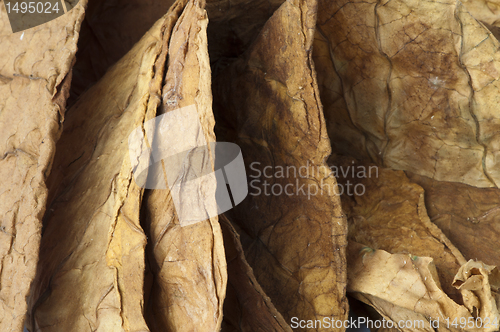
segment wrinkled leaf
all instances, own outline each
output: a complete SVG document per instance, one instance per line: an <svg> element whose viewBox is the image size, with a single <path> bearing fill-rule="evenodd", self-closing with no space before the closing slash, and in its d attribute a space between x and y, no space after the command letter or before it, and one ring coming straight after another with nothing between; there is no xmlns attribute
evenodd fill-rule
<svg viewBox="0 0 500 332"><path fill-rule="evenodd" d="M459 183L445 182L433 180L426 177L410 174L409 179L425 189L425 204L430 218L456 246L465 257L469 259L479 260L490 265L500 266L500 259L498 255L500 247L497 239L500 233L500 190L493 188L477 188Z"/></svg>
<svg viewBox="0 0 500 332"><path fill-rule="evenodd" d="M318 27L321 53L317 56L319 80L329 125L330 139L346 153L354 145L356 157L369 158L381 166L410 171L439 180L460 182L481 187L496 187L500 183L499 144L498 87L499 43L488 30L471 16L459 1L430 1L424 2L409 0L387 1L325 1L319 2Z"/></svg>
<svg viewBox="0 0 500 332"><path fill-rule="evenodd" d="M217 216L194 224L182 225L175 207L171 191L167 189L156 189L146 192L143 207L143 218L149 233L148 257L151 264L154 278L147 310L148 320L152 331L205 331L210 332L219 330L222 322L223 304L227 281L227 274L222 234ZM211 80L207 44L206 30L208 22L203 2L197 1L189 1L172 33L169 43L169 53L168 66L162 92L162 107L158 114L162 115L171 112L182 112L182 108L194 105L196 120L180 115L179 122L174 126L187 129L179 134L178 141L163 143L190 148L215 141L215 136L213 131L214 121L212 110ZM199 194L204 197L211 194L210 189L200 186L192 195ZM160 165L166 169L177 166L165 159Z"/></svg>
<svg viewBox="0 0 500 332"><path fill-rule="evenodd" d="M71 70L75 57L77 40L86 1L82 1L70 13L38 27L13 34L8 20L3 2L0 2L0 198L0 331L22 331L27 309L26 297L35 274L41 234L41 220L46 209L47 191L45 181L51 169L55 151L55 144L61 133L66 101L71 79Z"/></svg>
<svg viewBox="0 0 500 332"><path fill-rule="evenodd" d="M282 316L273 305L270 298L266 295L254 276L253 271L246 260L240 240L240 236L231 223L223 214L219 218L223 231L228 273L228 285L226 297L224 304L224 317L223 326L221 331L227 332L232 331L250 332L257 331L271 331L282 332L286 331L291 332L292 330L285 321ZM238 232L242 233L241 228Z"/></svg>
<svg viewBox="0 0 500 332"><path fill-rule="evenodd" d="M498 306L500 303L500 296L497 294L500 286L500 271L494 266L487 265L479 261L469 260L466 264L461 267L454 279L453 285L462 292L465 307L472 313L482 318L489 317L494 321L498 321L500 317L498 310Z"/></svg>
<svg viewBox="0 0 500 332"><path fill-rule="evenodd" d="M431 222L427 214L424 199L424 190L419 186L410 182L403 171L396 171L377 167L372 164L359 164L349 157L336 160L333 156L329 161L337 175L339 183L344 190L342 197L342 205L349 221L349 232L348 239L375 249L381 249L393 254L407 254L422 257L432 257L437 268L440 283L447 294L455 300L460 301L460 294L452 285L453 279L458 270L466 261L460 252L446 237L438 227Z"/></svg>
<svg viewBox="0 0 500 332"><path fill-rule="evenodd" d="M214 96L219 139L233 141L241 147L250 183L249 196L228 215L249 235L249 240L242 243L248 262L253 269L258 282L288 323L293 316L304 320L331 317L341 320L347 317L347 305L345 295L345 246L346 224L342 213L339 199L333 192L336 185L334 178L324 162L330 151L311 58L311 48L314 34L316 3L312 1L286 1L270 18L249 50L239 59L219 74L215 81ZM291 168L298 172L299 166L310 170L305 176L275 176L276 167ZM316 186L321 182L332 190L308 195L307 188ZM270 186L283 191L279 194L270 194ZM271 169L267 177L262 173L264 166ZM291 194L283 192L285 186Z"/></svg>
<svg viewBox="0 0 500 332"><path fill-rule="evenodd" d="M349 219L348 274L348 290L354 297L371 305L385 318L397 324L402 321L422 322L421 328L427 331L432 331L438 326L444 330L454 330L450 323L457 319L468 319L474 317L488 318L491 323L490 327L476 330L492 331L496 329L493 324L498 318L495 295L490 291L494 281L490 284L489 275L492 269L485 268L481 276L481 283L477 283L474 276L467 272L472 261L467 262L458 250L435 224L428 217L424 201L424 190L419 186L408 179L404 172L378 168L373 165L365 165L357 163L351 158L331 157L330 161L339 178L340 188L347 188L342 195L343 208ZM404 331L419 330L414 326L398 326ZM472 290L466 285L473 283L477 288ZM475 330L477 324L470 328L462 330ZM442 324L435 323L438 318ZM446 319L450 322L447 326Z"/></svg>
<svg viewBox="0 0 500 332"><path fill-rule="evenodd" d="M152 0L128 1L124 2L112 0L96 1L90 0L82 25L80 37L78 44L77 61L74 68L74 76L71 86L71 95L68 101L68 106L72 106L78 97L101 78L109 68L125 55L133 46L150 28L155 22L163 16L174 2L173 0L161 1Z"/></svg>
<svg viewBox="0 0 500 332"><path fill-rule="evenodd" d="M466 8L474 18L488 25L493 26L500 26L500 2L497 0L470 0L462 2Z"/></svg>
<svg viewBox="0 0 500 332"><path fill-rule="evenodd" d="M475 290L476 294L485 295L476 304L476 310L467 310L466 306L461 306L449 298L441 289L432 257L416 257L405 254L391 254L383 250L373 250L354 242L349 242L348 289L359 299L373 306L388 321L393 323L386 323L386 327L395 327L402 331L494 331L499 329L494 324L498 324L498 311L492 297L488 294L490 287L488 279L488 272L482 271L483 283ZM462 267L457 277L462 276L468 265L475 263L470 261ZM481 321L476 322L475 317L480 317ZM472 278L464 277L470 282ZM487 321L487 326L482 324Z"/></svg>
<svg viewBox="0 0 500 332"><path fill-rule="evenodd" d="M239 56L249 47L251 43L257 36L268 19L280 6L285 0L208 0L206 5L210 23L208 27L208 33L210 60L212 65L212 69L216 75L231 59Z"/></svg>
<svg viewBox="0 0 500 332"><path fill-rule="evenodd" d="M121 60L69 110L63 134L58 146L53 168L54 172L48 182L52 197L45 219L36 286L34 290L31 316L31 331L148 331L143 316L144 248L146 244L146 237L139 223L139 218L142 190L134 182L128 152L128 135L136 128L155 115L158 106L166 54L165 44L182 9L180 5L160 19L132 50Z"/></svg>

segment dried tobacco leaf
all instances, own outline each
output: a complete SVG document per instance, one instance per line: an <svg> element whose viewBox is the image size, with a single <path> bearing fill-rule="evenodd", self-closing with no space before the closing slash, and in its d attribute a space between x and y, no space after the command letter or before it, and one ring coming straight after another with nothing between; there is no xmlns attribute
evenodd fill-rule
<svg viewBox="0 0 500 332"><path fill-rule="evenodd" d="M374 250L351 241L348 246L349 257L348 276L348 290L352 292L355 297L373 306L383 316L386 321L384 325L389 328L394 327L401 331L413 331L417 330L434 331L494 331L498 330L499 315L496 302L491 292L491 286L498 287L498 271L479 262L470 261L461 267L454 283L461 291L464 296L464 305L459 305L448 297L441 289L432 258L400 254L391 254L383 250ZM473 265L480 273L471 273Z"/></svg>
<svg viewBox="0 0 500 332"><path fill-rule="evenodd" d="M496 305L496 294L492 293L491 286L496 287L497 282L491 268L486 268L481 272L480 283L473 274L462 271L471 271L471 261L467 262L458 250L430 220L427 214L424 202L424 190L407 178L404 172L378 168L372 165L357 164L350 158L332 158L330 162L334 171L339 178L339 188L345 189L342 195L343 208L349 219L348 272L348 290L354 297L371 305L385 318L396 324L408 321L421 323L420 329L430 331L438 327L442 330L454 330L450 323L456 320L467 321L476 317L492 322L488 329L476 324L462 330L492 331L496 329L492 323L500 317ZM401 331L420 330L414 326L398 326ZM484 263L476 262L482 267ZM477 287L472 289L470 283Z"/></svg>
<svg viewBox="0 0 500 332"><path fill-rule="evenodd" d="M463 2L463 3L466 8L474 18L488 25L495 26L500 26L500 2L497 0L468 0Z"/></svg>
<svg viewBox="0 0 500 332"><path fill-rule="evenodd" d="M113 0L97 1L90 0L88 5L82 25L78 46L77 59L74 69L74 76L71 86L71 95L68 101L70 108L75 102L78 97L101 78L109 68L124 56L133 46L150 28L155 22L163 16L174 2L173 0L162 1L150 0L127 0L126 2Z"/></svg>
<svg viewBox="0 0 500 332"><path fill-rule="evenodd" d="M325 112L330 120L329 135L335 145L343 145L344 151L354 144L349 142L355 140L356 154L370 158L378 164L395 169L407 170L439 180L460 182L481 187L496 187L500 182L499 151L498 140L500 118L496 112L499 86L498 54L499 42L468 13L459 1L431 1L423 3L411 0L354 2L341 1L319 1L318 31L323 38L322 55L315 58L323 70L318 71L322 96L326 96Z"/></svg>
<svg viewBox="0 0 500 332"><path fill-rule="evenodd" d="M86 1L81 1L74 9L65 15L38 27L13 34L5 10L4 4L0 0L0 179L0 331L22 331L27 308L26 297L35 274L41 234L41 220L46 208L47 192L45 181L51 169L55 151L55 144L61 133L61 123L64 117L66 100L71 79L71 68L75 57L77 41Z"/></svg>
<svg viewBox="0 0 500 332"><path fill-rule="evenodd" d="M381 168L371 164L360 164L351 158L340 158L330 157L329 163L338 178L343 210L349 218L349 231L348 240L356 242L377 250L381 249L393 254L409 254L419 257L432 257L437 268L439 277L437 281L451 298L459 302L461 297L459 292L452 286L453 280L460 267L466 260L459 251L446 237L437 226L432 223L427 214L424 199L424 190L419 186L411 182L406 176L404 172Z"/></svg>
<svg viewBox="0 0 500 332"><path fill-rule="evenodd" d="M132 177L132 168L128 154L128 134L154 116L159 103L169 36L185 4L180 1L172 10L159 20L132 50L121 60L69 110L62 137L58 144L53 173L49 181L52 199L45 217L37 282L34 288L30 331L148 331L143 315L144 248L146 244L146 237L139 223L139 214L143 190L137 186Z"/></svg>
<svg viewBox="0 0 500 332"><path fill-rule="evenodd" d="M321 101L323 106L325 118L333 152L344 155L349 155L361 160L369 160L368 154L365 150L370 143L353 124L347 106L343 90L342 81L337 72L331 52L331 46L327 38L322 34L321 29L318 29L315 34L313 49L313 58L317 74L318 87L320 91Z"/></svg>
<svg viewBox="0 0 500 332"><path fill-rule="evenodd" d="M490 265L500 266L500 259L498 255L500 245L497 239L500 233L500 226L498 222L500 217L500 190L495 188L478 188L459 183L438 181L425 177L409 173L409 179L425 189L425 204L430 218L456 246L465 257L469 259L479 260Z"/></svg>
<svg viewBox="0 0 500 332"><path fill-rule="evenodd" d="M324 162L330 151L311 58L311 48L314 34L316 1L287 1L275 12L246 53L217 76L214 83L214 97L219 139L233 141L241 147L250 180L250 196L228 214L251 238L243 243L246 257L260 284L288 323L293 316L304 320L330 318L342 320L348 315L345 294L345 250L346 222L341 210L339 198L333 193L337 183ZM323 194L318 193L320 183L329 188ZM289 176L275 174L280 170L291 172Z"/></svg>
<svg viewBox="0 0 500 332"><path fill-rule="evenodd" d="M226 255L228 274L228 284L226 298L224 302L224 318L221 331L225 332L234 331L246 332L263 331L291 332L292 330L288 325L272 303L270 298L266 295L254 276L253 271L246 260L240 240L240 236L231 223L223 214L219 218L224 237L224 246ZM244 233L240 228L239 233Z"/></svg>
<svg viewBox="0 0 500 332"><path fill-rule="evenodd" d="M208 33L210 60L215 74L226 65L230 58L235 58L241 55L244 51L248 49L251 43L257 36L264 25L274 12L280 7L285 0L208 0L206 5L210 23L208 27Z"/></svg>
<svg viewBox="0 0 500 332"><path fill-rule="evenodd" d="M195 223L187 225L182 223L174 206L175 197L171 190L163 189L155 189L145 193L143 208L143 221L149 234L148 254L154 277L151 294L147 308L148 322L152 331L205 331L210 332L219 330L222 322L223 304L227 282L227 273L222 235L217 216ZM169 127L160 127L155 134L163 130L175 131L179 134L171 141L163 142L179 153L201 145L205 145L215 141L212 107L211 81L206 32L208 21L203 1L189 1L183 13L172 32L169 42L169 59L163 89L161 115L171 115L177 117L178 122ZM215 187L203 184L190 194L205 197L215 193ZM168 158L159 163L159 173L177 167ZM152 141L161 146L157 134ZM194 109L194 113L187 113L186 107Z"/></svg>
<svg viewBox="0 0 500 332"><path fill-rule="evenodd" d="M459 305L448 297L441 289L432 257L419 257L403 254L391 254L383 250L374 250L354 242L349 242L348 248L348 289L359 299L373 306L385 318L385 327L395 327L402 331L496 331L493 322L498 319L498 310L489 311L487 307L481 307L475 314L479 313L482 323L488 316L489 328L476 328L475 316L464 306ZM452 325L455 320L459 327L462 323L462 329ZM470 324L469 319L474 319L474 324ZM488 289L490 285L486 282L487 287L482 289Z"/></svg>
<svg viewBox="0 0 500 332"><path fill-rule="evenodd" d="M462 292L464 300L464 306L477 317L481 317L484 321L485 317L491 317L491 322L500 321L500 314L497 307L500 303L500 295L498 292L500 285L500 271L494 266L490 266L478 261L469 260L466 264L461 267L454 280L453 285ZM493 330L498 330L498 326L494 326Z"/></svg>

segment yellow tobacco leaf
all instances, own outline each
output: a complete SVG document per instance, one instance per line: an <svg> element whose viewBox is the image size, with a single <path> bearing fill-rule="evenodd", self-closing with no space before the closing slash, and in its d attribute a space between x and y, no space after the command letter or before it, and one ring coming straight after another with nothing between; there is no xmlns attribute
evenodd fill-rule
<svg viewBox="0 0 500 332"><path fill-rule="evenodd" d="M183 8L182 2L155 24L134 48L121 60L69 110L62 137L58 145L52 173L48 183L51 193L48 211L45 217L40 254L40 263L35 286L32 292L31 331L147 331L148 327L143 317L144 302L143 297L144 251L146 237L139 223L142 190L134 181L130 162L128 141L129 135L135 128L143 126L144 121L154 117L159 103L166 56L166 45L169 35Z"/></svg>
<svg viewBox="0 0 500 332"><path fill-rule="evenodd" d="M25 31L13 33L6 13L4 3L0 0L0 201L0 331L22 331L27 309L26 298L36 271L41 233L41 221L46 208L47 192L45 181L51 169L55 151L55 145L61 133L67 97L71 80L71 70L75 57L80 27L83 17L86 1L82 0L71 12L47 23Z"/></svg>
<svg viewBox="0 0 500 332"><path fill-rule="evenodd" d="M498 98L500 67L499 43L485 27L470 15L460 1L437 1L421 2L412 0L351 2L346 0L330 1L319 1L318 22L318 53L314 60L318 63L321 93L325 102L325 111L329 126L329 133L335 147L342 147L337 152L346 152L359 158L369 158L378 165L400 170L406 170L438 180L460 182L480 187L497 187L500 183L499 133Z"/></svg>
<svg viewBox="0 0 500 332"><path fill-rule="evenodd" d="M251 238L243 243L245 255L259 283L288 323L295 317L301 320L320 320L326 317L342 320L347 317L347 302L345 296L345 248L346 224L341 210L339 198L335 194L336 182L324 161L331 151L317 89L311 54L315 23L316 1L286 1L271 17L245 54L217 75L214 84L214 101L218 126L216 130L219 139L234 141L241 147L249 178L249 197L228 214Z"/></svg>
<svg viewBox="0 0 500 332"><path fill-rule="evenodd" d="M219 330L222 322L223 306L227 282L227 274L222 234L217 216L194 223L184 224L174 203L177 192L173 194L171 190L158 188L146 192L143 209L143 221L149 234L148 257L151 263L154 277L149 302L146 309L149 324L152 331L203 331L210 332ZM206 30L208 22L203 1L189 1L173 30L169 42L169 59L162 94L162 107L158 115L178 117L176 122L172 126L178 129L178 135L170 141L163 142L158 134L153 140L156 147L169 146L174 150L184 147L190 148L215 142L215 136L213 131L214 121L212 109L211 81ZM208 183L203 183L188 194L203 198L214 194L215 188ZM174 169L177 165L167 158L160 163L159 171L163 172ZM177 130L170 127L159 127L157 133ZM186 107L195 110L187 117Z"/></svg>
<svg viewBox="0 0 500 332"><path fill-rule="evenodd" d="M247 332L262 331L291 332L292 330L272 303L270 298L266 295L254 276L253 271L246 260L240 240L240 236L231 223L223 214L219 217L224 237L224 242L227 261L228 275L228 286L226 298L224 304L224 319L221 331L226 332L232 331ZM238 232L242 233L241 228Z"/></svg>

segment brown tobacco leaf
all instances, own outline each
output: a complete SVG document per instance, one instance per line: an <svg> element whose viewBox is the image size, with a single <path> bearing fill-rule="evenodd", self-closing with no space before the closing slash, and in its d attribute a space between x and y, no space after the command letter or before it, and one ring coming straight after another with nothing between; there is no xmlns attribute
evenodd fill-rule
<svg viewBox="0 0 500 332"><path fill-rule="evenodd" d="M493 325L498 321L498 311L491 295L486 293L490 291L489 274L492 270L478 262L470 261L462 267L457 275L457 279L465 280L461 288L471 288L469 284L474 284L476 288L471 293L477 307L473 310L460 305L453 301L442 291L432 258L426 257L417 257L405 254L391 254L383 250L373 250L355 242L349 242L348 249L348 290L353 293L356 298L373 306L386 320L385 327L399 327L399 331L494 331L499 329ZM481 275L464 276L464 271L469 271L471 265L481 265ZM479 286L474 278L481 277ZM486 321L490 322L487 327L482 324ZM483 295L478 301L477 294ZM480 317L481 321L476 321L476 317Z"/></svg>
<svg viewBox="0 0 500 332"><path fill-rule="evenodd" d="M45 211L47 196L46 179L51 169L55 151L55 144L61 133L66 101L71 79L71 68L75 57L77 40L86 2L82 0L71 12L45 24L35 28L13 34L5 11L4 3L0 1L0 255L0 331L22 331L27 308L26 297L35 274L38 257L41 232L41 220Z"/></svg>
<svg viewBox="0 0 500 332"><path fill-rule="evenodd" d="M343 92L342 82L337 72L332 60L331 47L327 38L317 29L313 47L313 57L317 74L318 85L319 89L328 131L333 152L340 154L353 156L359 160L367 159L366 144L370 144L360 132L352 123Z"/></svg>
<svg viewBox="0 0 500 332"><path fill-rule="evenodd" d="M143 209L143 222L147 225L149 236L148 255L154 277L151 294L147 308L148 322L152 331L202 331L211 332L220 330L222 320L223 304L227 282L227 274L222 234L217 216L189 225L182 225L174 205L174 199L171 191L167 189L155 189L145 193ZM175 127L184 128L176 138L177 142L165 142L167 144L190 147L215 142L214 121L212 110L211 80L206 31L208 21L202 1L189 1L174 29L169 44L169 53L168 68L164 82L161 115L177 114L179 120ZM194 106L195 118L185 117L186 111L179 109ZM192 195L209 195L212 188L202 187ZM171 169L176 166L167 159L162 162L164 169Z"/></svg>
<svg viewBox="0 0 500 332"><path fill-rule="evenodd" d="M318 6L318 30L322 36L323 50L315 59L318 63L318 73L322 96L325 96L325 112L330 120L329 134L335 145L343 145L344 151L354 145L357 155L370 158L379 165L396 169L407 170L439 180L460 182L481 187L497 187L500 182L499 148L500 118L497 111L500 82L498 41L456 1L430 1L423 3L411 0L374 1L321 0Z"/></svg>
<svg viewBox="0 0 500 332"><path fill-rule="evenodd" d="M220 73L214 83L214 96L219 139L234 141L241 147L250 180L250 195L230 213L231 218L251 237L243 245L246 257L259 283L288 323L293 316L303 320L330 318L341 320L347 317L347 303L345 295L345 250L346 222L341 209L339 198L333 193L337 183L324 162L331 151L316 85L311 53L315 22L316 1L286 1L275 13L274 13L244 56ZM274 174L279 168L289 170L290 176ZM270 185L279 193L272 195ZM324 185L324 192L319 192L320 183ZM299 166L303 176L298 173Z"/></svg>
<svg viewBox="0 0 500 332"><path fill-rule="evenodd" d="M500 266L500 258L498 254L500 247L498 239L500 235L500 190L495 188L478 188L458 183L436 181L429 178L409 173L410 180L423 187L425 191L425 203L430 218L456 246L465 257L469 259L479 260L490 265Z"/></svg>
<svg viewBox="0 0 500 332"><path fill-rule="evenodd" d="M77 98L104 75L107 69L121 59L150 28L153 24L165 14L174 1L170 0L163 1L151 0L129 0L125 2L113 0L96 1L90 0L88 5L82 25L78 46L77 61L74 67L74 76L71 86L71 95L68 101L70 107L75 103Z"/></svg>
<svg viewBox="0 0 500 332"><path fill-rule="evenodd" d="M228 285L226 297L224 304L224 319L222 327L223 332L237 331L242 332L272 331L281 332L292 332L292 330L272 303L270 298L266 295L254 276L253 271L246 260L240 240L240 236L231 223L223 214L219 218L224 237L224 246L226 255L228 274ZM244 231L239 230L241 234Z"/></svg>
<svg viewBox="0 0 500 332"><path fill-rule="evenodd" d="M484 22L481 22L484 24L497 40L500 40L500 26L496 26L490 25Z"/></svg>
<svg viewBox="0 0 500 332"><path fill-rule="evenodd" d="M473 275L478 273L469 273L472 262L467 262L461 254L435 224L431 222L427 214L424 201L424 190L407 178L404 172L377 168L372 165L356 164L351 158L336 158L338 163L332 166L339 179L339 188L343 188L342 203L349 220L348 273L348 290L357 298L373 306L382 316L395 322L408 319L421 321L426 331L433 331L431 320L441 319L441 328L447 329L443 320L449 318L450 324L456 319L474 317L488 318L492 323L499 318L495 301L496 293L492 293L491 286L497 288L496 275L482 263L476 262L482 269L479 283ZM496 329L492 327L478 330L491 331ZM414 327L400 330L413 331ZM472 290L471 283L476 287ZM335 158L331 158L332 165Z"/></svg>
<svg viewBox="0 0 500 332"><path fill-rule="evenodd" d="M500 297L498 292L500 285L500 271L494 266L490 266L478 261L469 260L466 264L461 267L454 280L453 285L462 292L464 299L464 304L471 313L479 313L483 319L487 316L491 317L495 321L500 321L500 315L497 308L500 303Z"/></svg>
<svg viewBox="0 0 500 332"><path fill-rule="evenodd" d="M463 2L463 3L466 8L474 18L488 25L495 26L500 26L500 1L496 0L468 0Z"/></svg>
<svg viewBox="0 0 500 332"><path fill-rule="evenodd" d="M213 65L213 69L215 74L227 64L229 58L234 58L239 56L249 47L271 15L272 15L285 0L208 0L206 6L210 22L208 29L208 33L210 60Z"/></svg>
<svg viewBox="0 0 500 332"><path fill-rule="evenodd" d="M48 212L45 216L37 281L32 293L31 331L148 331L143 315L143 280L146 237L139 223L142 190L134 183L128 150L128 135L136 128L142 126L144 121L154 117L159 104L169 35L183 8L182 1L155 24L134 48L121 60L69 110L62 137L59 142L49 185L51 196Z"/></svg>
<svg viewBox="0 0 500 332"><path fill-rule="evenodd" d="M359 164L349 158L340 158L336 160L332 157L329 162L338 177L343 209L349 219L349 234L348 239L375 249L381 249L393 254L409 254L420 257L433 257L440 278L436 281L440 283L447 294L456 301L460 301L460 294L452 285L453 279L458 270L466 261L458 250L446 237L437 226L432 223L427 214L424 201L424 190L419 186L409 181L404 172L380 168L370 164Z"/></svg>

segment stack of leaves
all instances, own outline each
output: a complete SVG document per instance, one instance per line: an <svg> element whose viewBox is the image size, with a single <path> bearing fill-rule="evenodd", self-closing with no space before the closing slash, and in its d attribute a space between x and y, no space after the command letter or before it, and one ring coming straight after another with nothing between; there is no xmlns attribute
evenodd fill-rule
<svg viewBox="0 0 500 332"><path fill-rule="evenodd" d="M375 331L497 331L500 326L500 279L497 236L500 232L500 42L500 4L482 1L346 0L208 0L146 1L82 0L64 15L27 30L13 33L7 12L12 1L0 0L0 331L112 331L239 331L345 331L349 324L349 302L357 315L386 323L368 326ZM232 142L240 148L247 180L236 188L229 167L222 172L224 181L211 182L210 174L218 174L215 142ZM228 210L215 213L208 202L219 201L221 190L249 192L245 199ZM186 215L197 210L192 201L202 202L203 218L186 221ZM199 159L209 168L208 176L192 163ZM176 154L155 155L155 148ZM206 147L200 158L195 158L199 146Z"/></svg>

